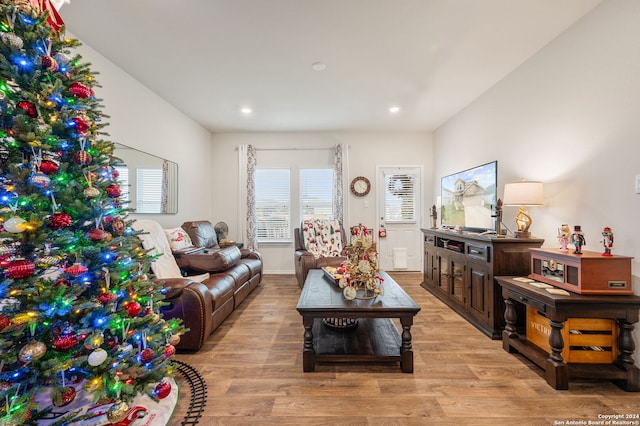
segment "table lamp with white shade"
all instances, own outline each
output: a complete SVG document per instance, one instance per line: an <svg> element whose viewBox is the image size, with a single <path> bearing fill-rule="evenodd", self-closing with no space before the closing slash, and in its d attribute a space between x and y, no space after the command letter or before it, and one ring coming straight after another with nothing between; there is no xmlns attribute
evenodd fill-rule
<svg viewBox="0 0 640 426"><path fill-rule="evenodd" d="M526 210L526 206L532 206L543 205L543 186L542 182L528 181L524 181L505 184L503 200L503 205L508 206L520 206L520 210L516 216L517 231L514 232L514 237L519 238L531 238L531 234L529 230L532 221L531 217Z"/></svg>

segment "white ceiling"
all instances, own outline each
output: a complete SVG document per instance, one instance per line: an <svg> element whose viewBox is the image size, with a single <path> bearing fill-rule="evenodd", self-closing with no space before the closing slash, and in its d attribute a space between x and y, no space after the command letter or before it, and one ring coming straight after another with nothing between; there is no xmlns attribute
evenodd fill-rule
<svg viewBox="0 0 640 426"><path fill-rule="evenodd" d="M325 131L348 130L390 131L430 131L441 125L574 23L603 0L132 0L73 0L59 10L69 32L100 53L184 113L213 132L242 131ZM318 61L326 63L325 71L313 71L311 64ZM248 117L239 113L244 105L254 110ZM390 114L388 110L393 104L401 107L400 113Z"/></svg>

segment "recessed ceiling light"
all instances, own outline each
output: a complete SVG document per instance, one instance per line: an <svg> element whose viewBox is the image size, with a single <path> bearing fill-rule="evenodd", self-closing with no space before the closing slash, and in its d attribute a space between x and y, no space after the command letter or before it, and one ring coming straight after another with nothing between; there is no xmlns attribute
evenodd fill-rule
<svg viewBox="0 0 640 426"><path fill-rule="evenodd" d="M398 106L392 106L389 108L389 112L392 114L395 114L399 112L400 111L400 107Z"/></svg>
<svg viewBox="0 0 640 426"><path fill-rule="evenodd" d="M242 107L240 110L240 112L244 115L251 115L252 113L252 109L249 107Z"/></svg>
<svg viewBox="0 0 640 426"><path fill-rule="evenodd" d="M322 71L326 69L326 64L322 62L313 62L311 66L313 70L318 71Z"/></svg>

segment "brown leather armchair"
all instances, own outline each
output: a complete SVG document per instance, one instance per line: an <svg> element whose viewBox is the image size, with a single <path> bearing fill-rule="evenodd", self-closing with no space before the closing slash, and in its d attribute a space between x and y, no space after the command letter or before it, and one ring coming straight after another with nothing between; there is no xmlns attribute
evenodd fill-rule
<svg viewBox="0 0 640 426"><path fill-rule="evenodd" d="M303 287L309 270L314 269L319 269L326 266L338 267L346 259L342 251L347 243L347 237L341 224L336 221L330 221L329 225L326 221L318 220L313 220L311 221L303 221L300 228L295 228L294 233L294 258L296 278L300 287ZM324 253L316 246L324 242L333 247L333 253ZM309 244L305 242L306 236L315 240L312 242L316 245L315 250L310 250ZM326 226L333 228L324 233L318 231ZM336 239L341 240L338 245ZM316 233L311 229L315 227Z"/></svg>

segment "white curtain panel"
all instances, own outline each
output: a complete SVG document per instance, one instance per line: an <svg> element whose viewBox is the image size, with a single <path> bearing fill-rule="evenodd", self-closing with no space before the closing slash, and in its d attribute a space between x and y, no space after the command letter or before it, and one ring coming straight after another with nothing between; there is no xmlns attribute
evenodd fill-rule
<svg viewBox="0 0 640 426"><path fill-rule="evenodd" d="M247 195L246 200L247 210L246 214L247 238L247 248L255 250L258 249L255 202L255 176L257 163L256 150L252 145L247 145L247 165L246 169L247 181Z"/></svg>
<svg viewBox="0 0 640 426"><path fill-rule="evenodd" d="M344 215L343 188L343 144L337 144L334 148L334 164L335 184L333 194L334 197L333 202L333 217L340 222L340 224L344 225L343 219Z"/></svg>

